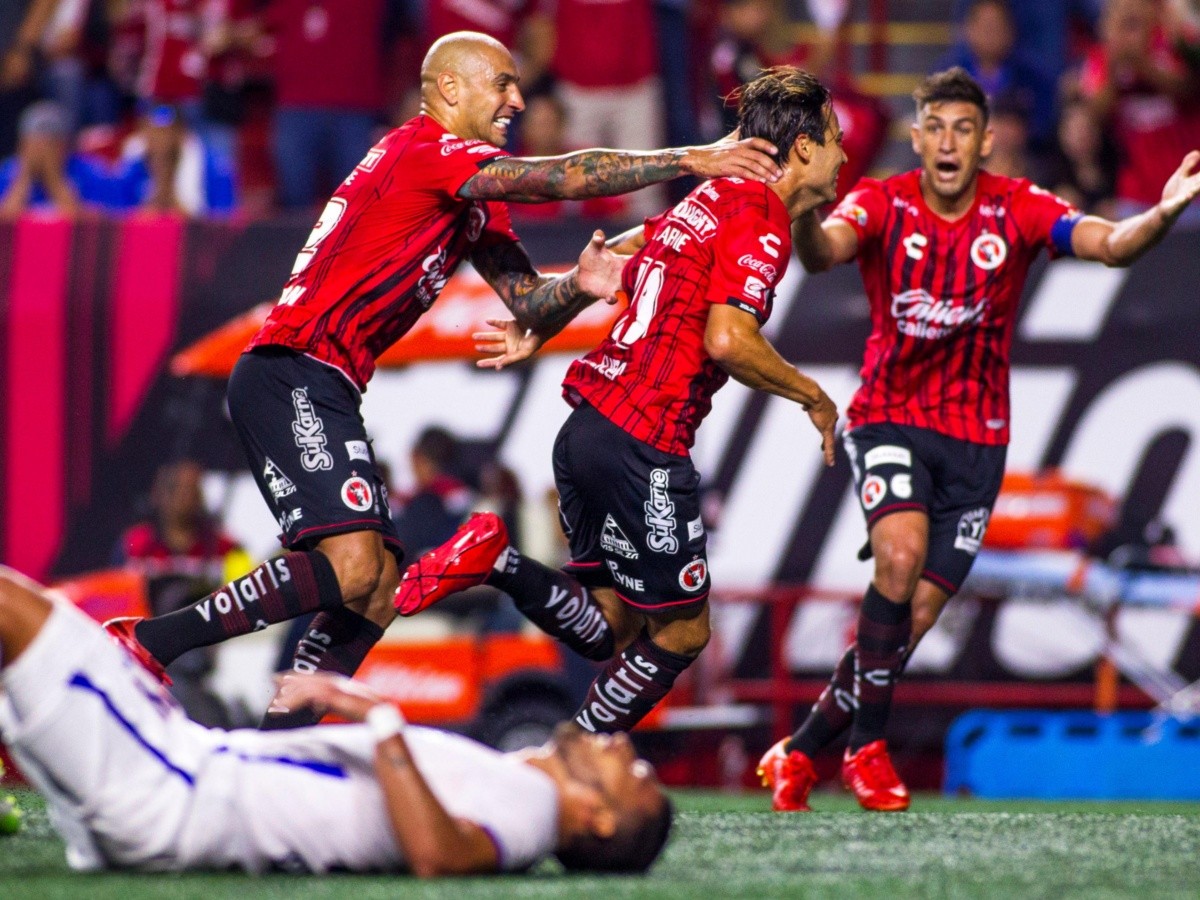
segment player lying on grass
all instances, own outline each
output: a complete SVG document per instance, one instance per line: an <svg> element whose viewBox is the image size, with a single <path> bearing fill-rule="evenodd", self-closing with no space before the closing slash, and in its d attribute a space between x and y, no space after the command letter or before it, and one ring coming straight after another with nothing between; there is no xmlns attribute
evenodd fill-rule
<svg viewBox="0 0 1200 900"><path fill-rule="evenodd" d="M290 702L357 723L265 732L209 729L190 721L159 684L84 614L13 571L0 566L0 734L26 778L46 797L52 822L66 843L68 862L74 869L127 868L150 871L235 868L250 871L408 871L420 876L519 871L554 853L568 869L645 872L658 856L670 830L672 808L653 772L623 736L598 737L566 724L546 746L519 754L502 754L457 735L405 725L397 711L359 684L338 675L295 676L287 684Z"/></svg>
<svg viewBox="0 0 1200 900"><path fill-rule="evenodd" d="M797 404L819 434L824 460L832 465L837 408L819 384L784 359L761 333L791 255L790 222L835 197L837 172L845 159L841 130L827 89L814 76L789 66L767 71L744 88L739 105L739 134L769 141L777 149L784 176L769 184L721 177L702 184L675 207L615 241L614 250L636 253L623 269L622 287L632 300L607 339L569 369L562 388L573 410L559 432L552 455L560 516L570 543L571 561L559 572L523 556L510 546L501 519L490 513L475 514L452 539L408 567L395 598L401 615L412 615L458 590L486 581L510 595L526 618L587 658L604 663L574 721L591 732L629 731L662 699L710 639L706 534L701 520L699 478L689 452L714 395L730 379ZM480 351L496 354L480 362L499 367L526 357L539 347L545 332L497 320L503 331L476 334Z"/></svg>

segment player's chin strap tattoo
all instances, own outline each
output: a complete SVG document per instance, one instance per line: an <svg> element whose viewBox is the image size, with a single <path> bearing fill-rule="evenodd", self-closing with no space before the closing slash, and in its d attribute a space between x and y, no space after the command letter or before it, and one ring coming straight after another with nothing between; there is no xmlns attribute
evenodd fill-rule
<svg viewBox="0 0 1200 900"><path fill-rule="evenodd" d="M685 163L686 148L641 153L603 149L581 151L564 156L532 159L504 157L487 163L459 189L458 194L465 199L490 199L523 202L535 202L559 199L577 199L624 194L690 173Z"/></svg>
<svg viewBox="0 0 1200 900"><path fill-rule="evenodd" d="M579 284L577 269L563 275L539 275L521 244L512 241L488 246L476 247L472 254L472 264L503 300L521 328L534 330L545 339L557 333L576 315L598 298L583 292Z"/></svg>

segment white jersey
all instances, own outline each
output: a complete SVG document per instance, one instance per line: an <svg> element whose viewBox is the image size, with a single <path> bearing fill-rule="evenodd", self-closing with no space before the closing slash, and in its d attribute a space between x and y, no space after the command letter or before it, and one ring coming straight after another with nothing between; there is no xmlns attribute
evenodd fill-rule
<svg viewBox="0 0 1200 900"><path fill-rule="evenodd" d="M405 862L390 825L374 771L374 741L364 725L324 726L286 731L221 731L197 725L93 622L73 607L60 604L31 646L3 672L0 729L21 770L47 798L52 821L67 843L68 862L75 868L131 867L154 870L237 867L254 872L275 869L318 872L404 870ZM466 738L412 726L404 734L417 766L449 814L478 823L496 844L501 870L520 870L553 852L557 839L558 797L553 781L541 771Z"/></svg>

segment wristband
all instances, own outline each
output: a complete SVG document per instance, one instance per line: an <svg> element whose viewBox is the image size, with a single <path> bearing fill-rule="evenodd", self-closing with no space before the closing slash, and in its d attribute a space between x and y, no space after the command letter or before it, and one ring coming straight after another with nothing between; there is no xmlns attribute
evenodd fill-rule
<svg viewBox="0 0 1200 900"><path fill-rule="evenodd" d="M368 727L376 743L380 743L390 738L401 734L406 724L405 719L397 708L389 704L379 704L372 707L368 712L365 718L365 723Z"/></svg>

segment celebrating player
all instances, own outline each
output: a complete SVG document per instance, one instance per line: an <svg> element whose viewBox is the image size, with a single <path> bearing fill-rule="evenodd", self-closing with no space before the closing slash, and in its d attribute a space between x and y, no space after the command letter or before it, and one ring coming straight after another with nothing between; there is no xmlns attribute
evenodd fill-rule
<svg viewBox="0 0 1200 900"><path fill-rule="evenodd" d="M395 616L392 601L403 557L359 407L378 355L403 336L434 301L460 262L467 256L527 330L564 322L583 306L615 290L622 260L605 249L599 232L580 257L578 268L560 277L539 276L512 230L505 200L529 201L617 194L686 174L739 176L769 180L779 174L768 143L753 139L643 154L594 149L556 158L515 159L501 151L513 115L524 108L514 61L503 45L483 35L463 32L443 37L432 46L422 65L422 114L385 136L344 181L322 212L273 311L233 371L228 390L230 414L261 492L279 523L287 553L177 613L149 620L121 619L109 629L154 672L193 647L204 646L309 612L319 611L297 648L293 669L352 674ZM262 724L276 728L313 723L312 713L273 702Z"/></svg>
<svg viewBox="0 0 1200 900"><path fill-rule="evenodd" d="M860 607L856 643L845 652L828 686L799 730L767 751L758 769L778 811L808 810L807 797L816 777L810 757L849 727L842 777L866 810L904 810L910 794L893 769L884 738L894 684L914 648L964 581L979 549L1002 478L1009 435L1009 356L1015 315L1028 267L1044 246L1053 257L1066 255L1125 267L1158 242L1200 190L1200 152L1191 151L1163 189L1161 202L1149 211L1116 223L1078 213L1066 202L1024 180L997 176L979 169L992 144L986 95L964 70L957 68L931 75L917 90L912 140L921 168L883 180L863 179L823 224L813 212L793 223L793 239L805 269L816 273L857 257L870 302L872 327L861 372L863 382L848 410L845 443L868 528L875 573Z"/></svg>
<svg viewBox="0 0 1200 900"><path fill-rule="evenodd" d="M560 572L518 554L495 514L476 514L449 541L408 568L395 598L401 615L412 615L457 590L485 581L507 592L531 621L587 658L608 663L592 684L574 721L593 732L627 731L649 712L703 649L709 638L708 594L710 585L696 471L688 453L714 394L730 378L800 404L820 433L825 461L832 465L837 408L818 384L785 361L759 331L772 310L773 293L791 257L790 221L834 198L837 172L844 160L841 132L826 89L810 74L785 66L760 76L745 88L739 106L739 134L764 138L778 147L784 176L768 185L737 179L716 179L697 188L676 207L614 242L617 250L640 248L623 270L623 287L632 300L605 341L569 368L563 393L574 409L557 436L553 458L562 521L570 542L571 562ZM498 367L531 354L543 335L526 336L515 322L503 331L476 335L489 358L480 363Z"/></svg>
<svg viewBox="0 0 1200 900"><path fill-rule="evenodd" d="M279 731L226 731L198 726L86 616L11 570L0 567L0 733L26 777L46 798L72 867L162 870L408 871L423 876L523 870L553 852L568 869L645 872L663 848L671 825L671 807L649 764L637 759L628 740L592 736L573 726L560 727L551 743L522 755L499 753L458 735L405 725L398 712L360 684L333 675L293 676L282 692L290 705L365 723Z"/></svg>

